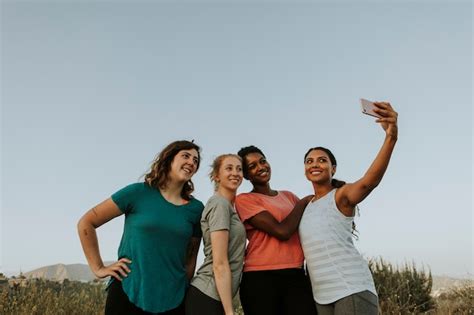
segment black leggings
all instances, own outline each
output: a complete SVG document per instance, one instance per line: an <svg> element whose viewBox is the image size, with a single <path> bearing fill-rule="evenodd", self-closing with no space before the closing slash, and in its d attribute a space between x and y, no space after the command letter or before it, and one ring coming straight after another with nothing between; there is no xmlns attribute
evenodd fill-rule
<svg viewBox="0 0 474 315"><path fill-rule="evenodd" d="M316 306L313 299L310 281L303 269L282 269L280 270L257 271L245 272L243 274L240 289L240 296L241 302L245 315L316 315Z"/></svg>
<svg viewBox="0 0 474 315"><path fill-rule="evenodd" d="M188 290L186 295L185 302L186 315L225 315L225 313L221 301L216 300L212 298L205 294L195 287L191 285Z"/></svg>
<svg viewBox="0 0 474 315"><path fill-rule="evenodd" d="M141 309L134 304L129 301L128 297L123 290L122 286L120 281L115 280L109 285L105 308L105 315L149 315L153 314L160 315L185 315L184 308L184 303L181 303L181 305L174 309L165 312L159 313L153 313L147 312Z"/></svg>

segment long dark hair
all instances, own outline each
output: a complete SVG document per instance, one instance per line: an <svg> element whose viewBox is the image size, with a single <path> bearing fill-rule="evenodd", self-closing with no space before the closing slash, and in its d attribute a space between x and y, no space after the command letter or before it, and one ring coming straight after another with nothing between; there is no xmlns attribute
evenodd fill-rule
<svg viewBox="0 0 474 315"><path fill-rule="evenodd" d="M171 143L164 148L157 156L152 163L150 170L145 176L144 181L150 186L157 189L165 189L169 179L169 174L174 157L181 151L195 149L198 154L198 161L196 171L198 170L201 158L200 153L200 147L194 143L186 140L180 140ZM189 179L184 185L181 192L181 197L186 200L190 200L192 198L191 194L194 190L194 183Z"/></svg>
<svg viewBox="0 0 474 315"><path fill-rule="evenodd" d="M324 147L314 147L309 149L306 153L304 157L304 161L306 161L306 159L310 152L314 150L319 150L325 152L328 156L333 166L337 166L337 161L333 153L328 149ZM345 185L346 183L345 181L337 180L339 179L332 178L331 183L332 187L337 188L339 188ZM358 230L356 229L356 225L354 221L352 221L352 234L357 240L358 238ZM355 209L355 214L359 214L359 208L356 204Z"/></svg>

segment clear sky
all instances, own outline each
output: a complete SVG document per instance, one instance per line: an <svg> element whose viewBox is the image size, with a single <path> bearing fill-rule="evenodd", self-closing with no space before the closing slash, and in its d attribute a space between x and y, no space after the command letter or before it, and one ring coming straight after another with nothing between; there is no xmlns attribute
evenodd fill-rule
<svg viewBox="0 0 474 315"><path fill-rule="evenodd" d="M31 269L49 264L86 262L76 233L76 223L83 213L127 184L138 181L156 154L169 142L179 139L194 139L202 148L202 167L195 176L195 196L205 202L213 193L207 174L213 157L253 144L262 148L273 168L272 188L291 190L301 197L311 192L311 186L303 174L303 155L309 147L320 145L331 148L339 161L337 178L352 182L362 176L382 144L384 133L372 118L360 113L359 98L390 101L399 113L399 139L389 168L381 184L360 206L360 217L355 218L361 238L355 244L366 257L382 257L395 263L414 262L419 266L430 267L434 274L458 276L473 275L473 192L472 27L472 2L383 1L357 2L217 2L2 1L1 12L1 256L0 269L5 272ZM105 260L115 259L124 221L120 217L98 229L102 255ZM249 191L250 185L246 182L239 191Z"/></svg>

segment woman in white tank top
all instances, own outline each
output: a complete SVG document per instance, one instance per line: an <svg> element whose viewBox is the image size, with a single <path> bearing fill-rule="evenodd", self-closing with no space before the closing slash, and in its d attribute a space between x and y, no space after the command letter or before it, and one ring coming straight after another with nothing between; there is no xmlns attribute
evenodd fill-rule
<svg viewBox="0 0 474 315"><path fill-rule="evenodd" d="M336 159L329 149L321 147L312 148L305 154L305 175L312 183L314 190L314 198L307 206L302 218L299 228L300 237L311 280L314 298L317 304L318 315L335 314L378 314L378 300L373 280L367 263L354 246L352 241L353 221L354 212L357 205L367 197L370 193L380 182L386 170L397 139L398 132L397 123L397 114L388 102L376 102L375 112L380 116L376 121L381 125L386 134L383 144L377 156L363 177L353 183L346 183L333 179L336 169Z"/></svg>

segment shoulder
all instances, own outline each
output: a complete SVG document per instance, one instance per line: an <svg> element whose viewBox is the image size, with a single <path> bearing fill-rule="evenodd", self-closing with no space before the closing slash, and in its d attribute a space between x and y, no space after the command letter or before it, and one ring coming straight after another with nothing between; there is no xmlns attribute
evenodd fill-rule
<svg viewBox="0 0 474 315"><path fill-rule="evenodd" d="M222 206L226 207L231 206L231 203L225 198L216 194L210 198L206 204L206 207L211 206Z"/></svg>
<svg viewBox="0 0 474 315"><path fill-rule="evenodd" d="M253 193L249 192L250 193L242 193L237 195L236 197L236 201L243 202L250 201L259 200L259 198L258 194Z"/></svg>
<svg viewBox="0 0 474 315"><path fill-rule="evenodd" d="M286 190L282 190L278 192L291 200L297 201L299 200L298 196L291 192Z"/></svg>
<svg viewBox="0 0 474 315"><path fill-rule="evenodd" d="M205 215L209 213L214 211L216 209L223 209L221 208L227 209L232 208L231 204L228 200L221 196L217 195L212 195L214 196L210 197L206 204L204 208L203 215Z"/></svg>
<svg viewBox="0 0 474 315"><path fill-rule="evenodd" d="M197 210L202 211L204 208L204 204L199 200L191 196L191 198L188 204L186 205L189 207L199 209Z"/></svg>
<svg viewBox="0 0 474 315"><path fill-rule="evenodd" d="M113 196L129 196L144 192L145 191L152 188L147 185L148 184L141 182L143 183L133 183L126 186L122 188L113 194Z"/></svg>

